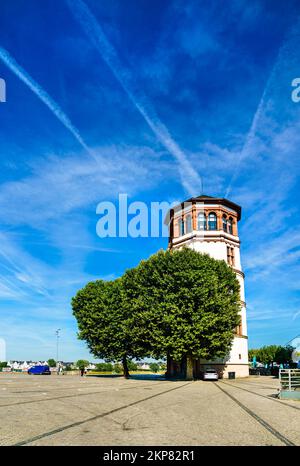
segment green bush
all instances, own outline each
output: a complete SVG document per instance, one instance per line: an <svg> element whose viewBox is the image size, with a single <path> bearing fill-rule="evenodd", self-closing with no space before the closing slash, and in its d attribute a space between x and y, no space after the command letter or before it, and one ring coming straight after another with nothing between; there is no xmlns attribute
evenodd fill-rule
<svg viewBox="0 0 300 466"><path fill-rule="evenodd" d="M76 367L80 370L85 370L88 365L89 365L89 361L85 360L78 360L76 363Z"/></svg>
<svg viewBox="0 0 300 466"><path fill-rule="evenodd" d="M96 364L96 371L103 372L112 372L113 370L113 364L111 363L100 363Z"/></svg>
<svg viewBox="0 0 300 466"><path fill-rule="evenodd" d="M67 371L72 371L73 370L71 366L69 365L68 365L64 367L64 370Z"/></svg>
<svg viewBox="0 0 300 466"><path fill-rule="evenodd" d="M117 373L121 373L123 372L123 368L121 364L117 363L115 365L114 363L113 370L113 371Z"/></svg>
<svg viewBox="0 0 300 466"><path fill-rule="evenodd" d="M158 363L154 362L153 362L149 364L150 370L155 373L157 373L160 369L160 367Z"/></svg>
<svg viewBox="0 0 300 466"><path fill-rule="evenodd" d="M128 360L127 364L128 366L129 371L136 371L138 370L138 366L137 363L133 362L132 360Z"/></svg>
<svg viewBox="0 0 300 466"><path fill-rule="evenodd" d="M51 358L47 361L50 368L51 366L52 368L56 367L56 361L52 358Z"/></svg>

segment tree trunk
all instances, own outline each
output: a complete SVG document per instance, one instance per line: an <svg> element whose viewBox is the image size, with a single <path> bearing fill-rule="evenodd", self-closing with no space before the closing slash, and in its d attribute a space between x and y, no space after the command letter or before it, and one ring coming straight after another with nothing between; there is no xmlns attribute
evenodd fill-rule
<svg viewBox="0 0 300 466"><path fill-rule="evenodd" d="M168 378L172 376L171 371L171 365L172 363L169 353L167 353L167 364L166 377Z"/></svg>
<svg viewBox="0 0 300 466"><path fill-rule="evenodd" d="M128 368L126 355L124 355L122 359L123 368L124 376L125 378L129 378L130 375L129 372Z"/></svg>
<svg viewBox="0 0 300 466"><path fill-rule="evenodd" d="M187 358L186 375L186 380L193 380L193 361L192 357L188 355Z"/></svg>

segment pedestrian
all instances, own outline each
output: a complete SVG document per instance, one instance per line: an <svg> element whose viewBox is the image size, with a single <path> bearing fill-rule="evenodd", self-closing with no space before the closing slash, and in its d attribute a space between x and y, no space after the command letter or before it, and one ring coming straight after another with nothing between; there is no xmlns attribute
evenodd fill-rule
<svg viewBox="0 0 300 466"><path fill-rule="evenodd" d="M85 371L85 369L83 368L80 369L81 375L82 376L83 376Z"/></svg>

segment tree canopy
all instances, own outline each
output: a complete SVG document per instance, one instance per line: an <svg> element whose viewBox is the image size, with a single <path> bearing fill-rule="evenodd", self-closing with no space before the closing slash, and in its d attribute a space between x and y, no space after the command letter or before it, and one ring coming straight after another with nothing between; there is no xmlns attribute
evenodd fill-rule
<svg viewBox="0 0 300 466"><path fill-rule="evenodd" d="M287 363L288 364L292 362L292 353L294 348L291 346L270 345L268 346L264 346L260 348L256 349L249 349L249 360L253 360L253 356L255 356L257 361L265 364L269 364L274 363L283 364Z"/></svg>
<svg viewBox="0 0 300 466"><path fill-rule="evenodd" d="M208 359L225 356L230 349L233 337L233 331L240 321L239 313L240 305L239 284L234 273L225 262L216 260L207 255L186 248L179 251L161 251L144 261L136 268L125 273L123 279L126 299L132 310L133 327L137 329L135 338L149 346L152 355L157 358L162 357L167 354L179 361L184 356Z"/></svg>
<svg viewBox="0 0 300 466"><path fill-rule="evenodd" d="M85 360L78 360L76 363L76 367L81 370L84 370L88 365L89 367L89 361Z"/></svg>
<svg viewBox="0 0 300 466"><path fill-rule="evenodd" d="M229 352L233 338L233 332L240 320L240 305L239 284L234 272L224 261L219 261L190 249L186 248L176 251L160 251L141 263L136 268L126 271L122 278L112 281L97 281L89 283L72 299L73 312L77 320L79 329L79 338L85 340L92 353L97 357L109 360L122 360L126 376L128 373L127 358L139 359L146 356L160 358L168 355L178 361L185 357L210 359L224 356Z"/></svg>
<svg viewBox="0 0 300 466"><path fill-rule="evenodd" d="M47 360L49 367L56 367L56 361L52 358L51 358Z"/></svg>
<svg viewBox="0 0 300 466"><path fill-rule="evenodd" d="M84 288L80 290L72 300L73 313L77 319L79 331L79 338L86 341L88 347L94 356L109 361L122 360L124 371L124 375L128 376L128 371L127 358L136 357L143 357L145 352L144 347L139 347L134 343L132 323L132 318L130 306L126 305L123 296L124 288L121 278L114 281L108 281L98 280L87 284Z"/></svg>
<svg viewBox="0 0 300 466"><path fill-rule="evenodd" d="M155 373L157 373L160 369L160 365L156 362L151 362L149 365L150 370Z"/></svg>

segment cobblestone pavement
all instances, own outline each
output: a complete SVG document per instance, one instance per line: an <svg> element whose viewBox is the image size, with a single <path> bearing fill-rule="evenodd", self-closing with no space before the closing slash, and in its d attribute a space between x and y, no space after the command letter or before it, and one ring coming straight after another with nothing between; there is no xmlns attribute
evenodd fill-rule
<svg viewBox="0 0 300 466"><path fill-rule="evenodd" d="M0 445L180 445L300 445L300 403L296 401L283 401L276 398L279 382L271 377L252 377L241 379L212 382L196 381L196 382L156 380L133 378L126 381L122 378L65 376L30 376L26 374L0 373Z"/></svg>

